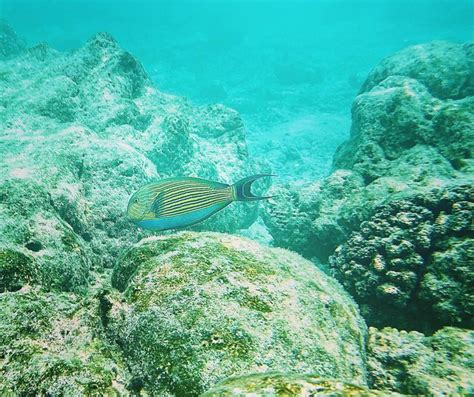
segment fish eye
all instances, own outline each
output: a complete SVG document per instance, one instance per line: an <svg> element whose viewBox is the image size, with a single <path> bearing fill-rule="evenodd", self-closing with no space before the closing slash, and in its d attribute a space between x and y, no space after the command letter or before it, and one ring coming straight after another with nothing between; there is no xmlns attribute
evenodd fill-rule
<svg viewBox="0 0 474 397"><path fill-rule="evenodd" d="M135 198L133 202L135 204L139 202L139 199L137 198Z"/></svg>

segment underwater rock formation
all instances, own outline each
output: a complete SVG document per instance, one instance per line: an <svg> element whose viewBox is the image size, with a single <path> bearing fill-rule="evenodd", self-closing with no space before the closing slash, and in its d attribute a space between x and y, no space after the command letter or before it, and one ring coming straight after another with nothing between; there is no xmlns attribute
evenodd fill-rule
<svg viewBox="0 0 474 397"><path fill-rule="evenodd" d="M127 252L114 269L112 284L123 292L123 298L110 296L110 309L107 316L109 334L123 350L128 365L134 376L142 381L149 392L155 395L197 395L227 376L267 370L308 372L365 385L365 325L355 304L334 279L327 276L298 255L283 250L266 248L244 238L221 234L184 232L166 237L146 238Z"/></svg>
<svg viewBox="0 0 474 397"><path fill-rule="evenodd" d="M362 178L356 173L346 170L337 170L322 182L315 182L299 188L293 186L273 185L267 193L275 198L265 203L265 209L262 213L262 217L272 236L274 245L293 250L300 253L309 258L325 262L337 246L347 238L350 232L364 217L365 211L368 207L365 202L366 196L356 194L363 191L364 185Z"/></svg>
<svg viewBox="0 0 474 397"><path fill-rule="evenodd" d="M91 250L80 236L76 234L70 225L58 216L52 204L50 196L44 186L33 179L4 180L0 175L3 180L0 186L0 293L6 291L15 291L26 285L40 285L49 290L76 291L86 290L90 280L91 260Z"/></svg>
<svg viewBox="0 0 474 397"><path fill-rule="evenodd" d="M432 96L442 99L456 99L474 95L473 84L473 65L474 43L459 44L443 41L435 41L429 43L411 46L381 61L370 73L362 87L360 92L367 92L391 75L403 76L416 79L426 87Z"/></svg>
<svg viewBox="0 0 474 397"><path fill-rule="evenodd" d="M369 384L376 389L387 389L412 395L441 396L466 396L472 394L474 387L474 346L473 342L474 331L457 328L447 327L440 330L430 337L426 337L422 334L415 331L409 332L388 328L380 330L369 328L368 354Z"/></svg>
<svg viewBox="0 0 474 397"><path fill-rule="evenodd" d="M474 262L474 188L470 185L455 185L408 199L392 201L375 209L375 215L362 223L359 232L354 232L348 240L337 248L329 263L337 276L360 305L365 318L374 326L390 325L405 329L424 329L429 332L446 324L474 327L474 276L472 267Z"/></svg>
<svg viewBox="0 0 474 397"><path fill-rule="evenodd" d="M472 127L474 120L474 85L473 74L474 56L473 43L468 43L463 46L440 42L434 42L407 48L400 53L386 59L370 74L353 104L351 133L349 141L340 146L334 158L334 167L339 168L347 168L358 172L369 182L382 176L395 175L392 162L419 145L429 145L450 162L454 169L467 173L471 172L474 150L474 131Z"/></svg>
<svg viewBox="0 0 474 397"><path fill-rule="evenodd" d="M12 28L5 21L0 18L0 61L13 57L21 53L26 49L26 45L24 41L20 39Z"/></svg>
<svg viewBox="0 0 474 397"><path fill-rule="evenodd" d="M33 289L25 289L17 292L0 294L0 395L5 396L44 396L128 395L125 385L129 375L121 359L120 353L115 351L101 336L101 322L99 316L98 301L92 298L80 298L73 294L43 293Z"/></svg>
<svg viewBox="0 0 474 397"><path fill-rule="evenodd" d="M153 179L174 175L194 175L230 183L256 171L256 165L248 157L243 124L238 113L223 106L194 107L184 99L161 93L153 86L139 62L120 47L110 35L101 33L89 40L84 47L70 54L62 54L43 44L22 51L10 52L11 58L0 63L0 124L2 128L0 176L0 247L28 256L39 273L51 274L45 263L56 273L64 273L64 277L51 275L55 280L41 284L66 285L69 278L74 285L62 289L73 290L76 284L84 284L90 267L97 269L112 266L117 251L145 235L125 219L126 204L131 193L143 184ZM253 203L244 210L233 205L200 228L231 231L249 226L257 218L258 204ZM18 42L11 28L2 24L2 39L13 45ZM68 267L81 274L70 276Z"/></svg>
<svg viewBox="0 0 474 397"><path fill-rule="evenodd" d="M303 185L275 186L268 193L276 198L267 202L262 216L275 244L299 252L324 266L332 254L331 265L334 273L362 306L363 313L371 324L399 326L431 332L443 325L466 325L473 312L472 302L465 294L473 288L472 274L472 227L468 223L471 218L472 198L469 187L473 183L474 123L474 105L472 72L473 58L472 43L461 45L436 42L409 48L381 62L370 75L353 104L351 138L338 149L334 159L335 171L324 180ZM407 242L403 248L390 247L390 238ZM426 307L425 316L416 316L409 314ZM405 225L398 224L398 219L410 215ZM420 228L426 231L425 242L418 234ZM440 224L449 218L451 226L443 228ZM380 263L384 270L374 269L373 262ZM367 225L373 225L373 231L367 232Z"/></svg>
<svg viewBox="0 0 474 397"><path fill-rule="evenodd" d="M323 396L346 397L350 396L365 397L372 397L383 396L392 397L401 396L400 394L388 391L379 391L371 390L351 384L336 380L326 379L322 379L320 376L311 374L299 375L292 373L270 373L256 374L230 378L221 382L210 390L199 397L230 397L261 396L290 397L313 396Z"/></svg>

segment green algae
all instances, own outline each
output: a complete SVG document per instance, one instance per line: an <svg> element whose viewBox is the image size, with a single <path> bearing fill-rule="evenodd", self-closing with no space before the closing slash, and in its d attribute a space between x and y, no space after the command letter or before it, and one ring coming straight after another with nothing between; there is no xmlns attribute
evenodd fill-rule
<svg viewBox="0 0 474 397"><path fill-rule="evenodd" d="M265 373L257 373L243 376L231 377L220 382L215 386L199 397L244 397L250 395L281 397L320 396L349 397L354 397L401 396L400 394L388 391L381 391L371 390L349 383L347 383L332 379L325 379L320 377L316 374L302 374L275 372L269 372Z"/></svg>
<svg viewBox="0 0 474 397"><path fill-rule="evenodd" d="M108 315L107 328L110 337L120 345L137 378L143 379L145 389L156 394L197 395L219 378L237 372L248 371L259 366L283 369L297 368L316 371L325 375L333 374L365 382L363 367L365 328L352 302L337 284L301 258L287 252L270 250L248 240L228 235L183 232L175 235L144 240L128 251L114 269L115 280L128 280L114 285L126 287L120 299L113 301ZM120 278L122 268L127 276ZM142 355L135 349L141 345Z"/></svg>
<svg viewBox="0 0 474 397"><path fill-rule="evenodd" d="M27 284L34 283L38 277L38 269L35 267L34 262L30 257L20 252L10 249L4 248L0 248L0 292L11 291L15 291L20 289Z"/></svg>
<svg viewBox="0 0 474 397"><path fill-rule="evenodd" d="M119 395L120 383L125 370L120 367L120 357L109 344L99 337L99 330L95 321L94 301L80 299L71 294L44 293L34 290L0 293L0 392L21 395L55 395L84 396Z"/></svg>

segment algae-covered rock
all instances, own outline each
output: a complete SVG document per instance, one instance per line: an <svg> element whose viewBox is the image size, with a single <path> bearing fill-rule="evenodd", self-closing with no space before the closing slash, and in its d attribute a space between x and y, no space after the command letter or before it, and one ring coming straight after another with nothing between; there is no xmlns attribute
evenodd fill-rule
<svg viewBox="0 0 474 397"><path fill-rule="evenodd" d="M81 48L69 54L62 54L44 45L32 48L20 57L0 63L0 104L3 110L0 114L1 132L9 138L8 146L4 148L5 156L10 154L22 159L23 166L30 167L45 165L51 168L53 162L65 183L85 183L93 177L86 169L91 164L113 171L115 166L123 168L121 161L131 164L130 157L137 157L122 190L119 182L123 175L110 176L110 183L100 186L104 197L112 198L130 194L130 189L137 189L146 181L134 176L135 172L143 174L143 159L151 163L156 170L147 174L147 181L168 176L197 176L232 184L242 177L266 171L249 158L245 138L245 129L238 113L221 105L195 107L182 98L162 93L154 87L141 64L108 34L100 33L93 37ZM258 203L241 211L233 206L225 210L226 216L221 215L206 223L204 227L230 231L249 226L257 217ZM29 146L38 144L51 147L49 156L37 156L34 160L27 154ZM117 149L115 155L116 164L102 163L102 150L93 151L92 147ZM69 163L59 161L60 154L78 168L74 177L65 179L63 174L71 171L63 168ZM123 210L123 206L111 205L106 211ZM87 189L83 189L84 201L91 204L93 199L86 196ZM51 174L47 174L42 178L48 187L51 181L45 180ZM121 233L112 223L113 233ZM79 171L84 166L84 172Z"/></svg>
<svg viewBox="0 0 474 397"><path fill-rule="evenodd" d="M469 185L473 184L474 120L472 65L472 44L433 43L410 48L382 62L370 75L353 104L351 138L339 147L334 157L334 173L320 182L273 188L275 198L266 204L262 216L276 245L288 248L325 263L332 257L331 263L336 275L362 306L362 312L371 324L399 326L431 332L443 325L471 325L473 302L469 291L473 288L472 273L472 226L468 226L472 201ZM454 228L442 228L449 217Z"/></svg>
<svg viewBox="0 0 474 397"><path fill-rule="evenodd" d="M313 396L354 397L401 396L396 392L370 390L366 388L336 380L328 379L323 379L317 375L307 374L301 375L293 373L277 373L271 373L255 374L238 377L232 377L221 382L210 390L199 397L244 397L249 395L267 397L290 397Z"/></svg>
<svg viewBox="0 0 474 397"><path fill-rule="evenodd" d="M424 329L429 332L443 325L458 325L473 326L472 320L474 313L474 292L473 265L474 261L473 224L474 189L469 185L455 185L450 187L431 191L430 193L392 202L376 208L374 216L362 224L359 232L354 232L347 242L337 248L330 262L336 276L356 299L369 323L377 326L390 325L408 329Z"/></svg>
<svg viewBox="0 0 474 397"><path fill-rule="evenodd" d="M2 137L0 145L0 247L14 251L31 259L34 269L23 269L9 289L18 289L28 279L31 283L64 290L77 290L88 283L89 272L113 266L118 251L147 235L125 218L127 202L131 194L143 184L167 176L192 175L230 183L257 171L257 166L248 156L243 123L238 113L221 105L196 108L182 98L164 94L154 87L140 63L108 34L100 33L93 37L81 48L69 54L60 53L43 44L30 48L14 58L0 62L0 128ZM232 231L247 227L257 218L258 204L231 206L199 228ZM30 273L38 273L40 277L32 278Z"/></svg>
<svg viewBox="0 0 474 397"><path fill-rule="evenodd" d="M112 280L113 285L124 293L124 302L114 299L108 317L108 331L121 347L134 376L142 380L150 393L156 395L197 395L227 376L271 370L309 372L365 385L364 354L365 326L353 301L335 281L320 271L312 264L297 255L284 250L266 248L243 238L221 234L186 232L166 237L147 238L126 253L115 268Z"/></svg>
<svg viewBox="0 0 474 397"><path fill-rule="evenodd" d="M459 44L442 41L435 41L429 43L411 46L404 49L384 59L374 68L361 88L361 92L368 92L375 86L390 76L396 75L409 77L417 80L427 87L432 95L442 99L457 99L474 94L473 85L474 43Z"/></svg>
<svg viewBox="0 0 474 397"><path fill-rule="evenodd" d="M23 179L15 180L7 177L7 179L0 178L0 291L5 290L13 291L19 289L26 284L34 284L41 285L48 289L54 289L66 291L80 291L87 287L90 274L90 251L83 240L74 231L71 226L58 217L54 210L47 192L42 185L37 183L32 179L28 182Z"/></svg>
<svg viewBox="0 0 474 397"><path fill-rule="evenodd" d="M471 395L474 391L474 331L457 328L447 327L440 330L429 338L416 331L409 332L388 328L380 330L371 327L368 345L368 358L369 380L370 385L377 389L387 389L415 395L452 396L464 396Z"/></svg>
<svg viewBox="0 0 474 397"><path fill-rule="evenodd" d="M360 223L372 214L374 206L382 201L386 192L394 189L398 182L387 180L369 187L365 187L362 177L357 173L347 170L337 170L322 181L298 186L290 184L286 186L276 185L269 189L268 194L274 197L265 203L262 217L273 238L274 244L300 253L308 258L327 263L329 256L333 253L337 246L347 240L353 230L357 229Z"/></svg>
<svg viewBox="0 0 474 397"><path fill-rule="evenodd" d="M396 175L392 162L417 144L430 145L451 162L453 167L467 173L472 172L472 161L474 153L474 132L472 125L474 118L473 96L474 92L472 42L463 46L441 42L434 42L429 44L411 47L381 62L369 76L361 91L354 101L352 109L352 123L350 140L339 147L334 159L334 167L339 168L348 168L358 172L369 182L381 176Z"/></svg>
<svg viewBox="0 0 474 397"><path fill-rule="evenodd" d="M121 361L120 355L101 337L98 301L92 298L80 299L72 294L63 294L43 293L33 290L23 290L0 294L0 395L33 396L45 395L52 396L110 396L127 395L125 387L128 381L128 373Z"/></svg>

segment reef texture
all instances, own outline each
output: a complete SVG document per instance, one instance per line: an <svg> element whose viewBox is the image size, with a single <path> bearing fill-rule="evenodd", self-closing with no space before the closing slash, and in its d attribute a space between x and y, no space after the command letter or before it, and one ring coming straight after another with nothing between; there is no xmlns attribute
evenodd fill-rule
<svg viewBox="0 0 474 397"><path fill-rule="evenodd" d="M127 395L125 380L130 378L119 353L110 347L103 337L97 298L80 298L73 294L57 293L46 293L30 289L25 289L17 292L0 294L0 395L5 396L110 396Z"/></svg>
<svg viewBox="0 0 474 397"><path fill-rule="evenodd" d="M368 354L369 384L376 389L388 389L412 395L435 396L468 396L474 394L474 331L449 327L440 330L430 337L426 337L422 334L415 331L409 332L388 328L380 330L373 328L369 330Z"/></svg>
<svg viewBox="0 0 474 397"><path fill-rule="evenodd" d="M435 42L411 47L384 60L368 77L352 106L352 120L351 135L349 141L341 145L334 158L334 167L351 169L360 173L368 183L382 176L397 175L393 166L393 162L415 149L417 145L427 145L433 148L452 165L454 169L468 173L473 171L472 166L474 147L474 81L473 77L474 59L474 43L459 45L442 42Z"/></svg>
<svg viewBox="0 0 474 397"><path fill-rule="evenodd" d="M274 397L328 396L339 397L376 397L381 396L394 397L402 395L394 392L371 390L337 380L323 379L320 376L311 374L299 375L292 373L266 373L262 374L255 374L239 377L232 377L221 382L213 388L199 397L242 397L251 396Z"/></svg>
<svg viewBox="0 0 474 397"><path fill-rule="evenodd" d="M87 285L90 271L112 266L117 252L146 234L127 221L124 215L129 195L143 184L157 178L175 175L195 175L229 183L257 171L256 166L248 157L243 124L237 112L223 106L193 107L184 99L161 93L152 85L143 68L133 56L121 49L112 37L104 33L98 34L82 48L70 54L62 54L43 44L25 50L10 28L2 23L0 36L7 59L0 63L0 122L2 138L0 142L0 256L0 280L14 268L16 281L9 287L0 282L0 289L17 289L27 280L45 287L66 290L78 290ZM232 231L249 226L257 218L258 204L240 204L231 206L201 227L207 229Z"/></svg>
<svg viewBox="0 0 474 397"><path fill-rule="evenodd" d="M122 349L133 375L142 382L153 395L197 395L227 376L272 370L283 371L309 372L365 385L365 326L356 306L336 281L327 276L298 255L279 249L269 249L249 240L229 235L185 232L167 237L156 237L145 239L125 254L115 268L112 280L113 285L123 292L123 301L112 296L108 316L108 332Z"/></svg>
<svg viewBox="0 0 474 397"><path fill-rule="evenodd" d="M470 185L459 185L440 189L408 199L392 201L375 209L375 215L362 223L359 232L354 232L348 240L337 248L330 261L331 267L347 289L359 303L365 316L375 326L391 325L404 329L425 329L429 332L445 324L474 327L474 188Z"/></svg>
<svg viewBox="0 0 474 397"><path fill-rule="evenodd" d="M367 329L356 304L338 282L295 253L265 247L246 239L225 234L188 232L144 239L149 233L137 229L124 218L128 196L141 185L156 178L180 174L199 176L230 183L246 175L268 170L248 157L243 124L237 112L220 105L197 107L155 88L140 63L105 33L98 34L74 53L62 54L43 44L28 49L10 27L0 22L0 338L0 395L95 396L197 396L229 376L245 376L224 381L207 395L227 394L232 385L257 393L258 387L280 389L283 396L303 386L313 393L339 395L391 395L366 389L368 361L371 388L426 394L472 393L472 332L446 327L431 337L386 330L371 332L367 361ZM297 250L334 273L359 302L370 324L391 324L432 331L446 324L472 327L472 232L472 133L473 111L472 86L472 46L436 43L409 49L383 62L370 76L353 105L354 122L350 141L337 152L335 172L323 181L300 186L276 186L262 216L275 244ZM200 228L232 232L248 227L257 219L258 207L230 207L204 224ZM269 238L261 223L254 223L254 233ZM414 352L407 361L404 357L407 346ZM408 59L413 61L410 67L396 66Z"/></svg>
<svg viewBox="0 0 474 397"><path fill-rule="evenodd" d="M472 198L474 135L474 100L473 93L474 43L460 45L441 42L435 42L408 48L386 59L370 74L353 104L351 138L338 149L334 159L335 171L324 180L303 185L273 186L268 194L276 196L267 203L262 217L276 245L294 250L324 266L329 262L333 272L361 305L363 313L369 324L380 326L398 326L430 332L444 325L472 326L473 302L473 254Z"/></svg>

